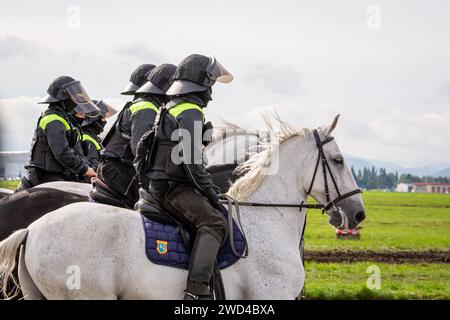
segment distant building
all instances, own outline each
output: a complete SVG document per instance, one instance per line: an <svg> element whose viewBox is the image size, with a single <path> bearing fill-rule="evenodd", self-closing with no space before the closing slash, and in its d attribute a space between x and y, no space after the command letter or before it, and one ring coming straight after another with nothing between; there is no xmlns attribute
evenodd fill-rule
<svg viewBox="0 0 450 320"><path fill-rule="evenodd" d="M413 192L413 184L411 183L398 183L395 189L396 192Z"/></svg>
<svg viewBox="0 0 450 320"><path fill-rule="evenodd" d="M416 182L418 183L413 183L413 192L424 193L445 193L449 194L450 192L450 183L441 183L421 182Z"/></svg>
<svg viewBox="0 0 450 320"><path fill-rule="evenodd" d="M0 179L4 179L17 178L23 175L27 171L24 167L28 160L28 152L24 151L14 151L12 152L0 152Z"/></svg>

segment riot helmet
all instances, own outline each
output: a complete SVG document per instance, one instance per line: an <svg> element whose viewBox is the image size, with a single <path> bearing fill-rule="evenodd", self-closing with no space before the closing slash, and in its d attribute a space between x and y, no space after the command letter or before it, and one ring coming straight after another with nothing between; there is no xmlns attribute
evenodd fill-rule
<svg viewBox="0 0 450 320"><path fill-rule="evenodd" d="M149 74L155 67L155 65L151 64L143 64L139 66L138 66L131 75L130 78L129 82L126 87L122 90L121 94L124 95L134 95L137 89L138 90L147 80L147 78Z"/></svg>
<svg viewBox="0 0 450 320"><path fill-rule="evenodd" d="M165 95L167 91L172 84L174 75L177 68L174 64L162 64L152 70L149 74L147 78L147 82L140 88L135 93L147 93Z"/></svg>
<svg viewBox="0 0 450 320"><path fill-rule="evenodd" d="M61 103L67 112L76 112L83 113L100 112L96 105L92 102L83 86L82 86L80 82L68 76L60 76L51 82L47 91L47 96L38 103L43 104L49 104L59 102Z"/></svg>
<svg viewBox="0 0 450 320"><path fill-rule="evenodd" d="M233 80L233 76L213 57L196 54L192 54L182 61L177 68L174 77L174 81L170 88L167 90L166 94L174 96L175 95L185 94L193 92L202 92L213 86L216 81L224 83L228 83Z"/></svg>

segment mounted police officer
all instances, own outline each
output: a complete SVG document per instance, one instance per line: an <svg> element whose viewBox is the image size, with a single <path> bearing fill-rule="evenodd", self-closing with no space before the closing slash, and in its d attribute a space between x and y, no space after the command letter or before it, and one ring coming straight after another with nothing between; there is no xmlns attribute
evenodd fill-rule
<svg viewBox="0 0 450 320"><path fill-rule="evenodd" d="M202 138L205 127L205 119L204 110L211 99L212 87L216 81L227 83L233 80L232 75L226 71L214 57L193 54L184 59L177 68L173 83L166 93L172 98L165 106L166 110L159 123L156 135L156 146L149 170L146 174L150 181L149 194L160 203L173 218L186 227L195 235L195 239L192 250L185 294L185 299L212 299L210 285L218 252L227 234L226 221L218 203L218 188L213 185L211 177L207 172L203 163Z"/></svg>
<svg viewBox="0 0 450 320"><path fill-rule="evenodd" d="M100 134L102 133L107 122L107 119L117 112L114 108L102 100L92 100L100 110L101 112L87 113L81 125L82 132L81 137L81 144L83 155L87 158L89 165L95 170L97 169L100 158L100 152L102 149Z"/></svg>
<svg viewBox="0 0 450 320"><path fill-rule="evenodd" d="M28 172L28 177L23 177L18 190L26 189L46 182L57 181L69 181L74 180L76 175L91 177L95 177L96 174L93 168L89 167L85 158L78 154L75 150L80 138L80 134L78 130L71 120L71 115L76 115L81 118L87 113L100 111L91 100L79 81L67 76L60 76L51 83L47 91L48 95L39 103L49 105L47 110L43 112L39 119L32 143L29 159L27 166Z"/></svg>
<svg viewBox="0 0 450 320"><path fill-rule="evenodd" d="M139 199L139 186L137 176L133 165L133 161L135 156L138 143L144 133L152 129L159 109L166 101L165 91L177 66L166 64L157 68L153 65L147 64L139 66L131 76L129 85L125 88L122 94L134 94L135 98L133 102L127 103L123 109L119 114L116 122L103 140L103 144L105 149L102 153L102 159L98 169L100 179L111 189L122 196L126 206L133 207L135 202ZM147 80L150 80L142 91L137 90L145 84Z"/></svg>

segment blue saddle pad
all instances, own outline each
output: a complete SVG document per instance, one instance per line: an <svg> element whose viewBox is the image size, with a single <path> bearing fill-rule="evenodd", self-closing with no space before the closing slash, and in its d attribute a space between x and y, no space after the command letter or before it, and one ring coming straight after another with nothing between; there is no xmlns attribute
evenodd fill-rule
<svg viewBox="0 0 450 320"><path fill-rule="evenodd" d="M163 224L152 220L142 215L146 241L146 254L150 261L156 264L174 267L188 270L189 264L190 254L184 244L179 228L173 225ZM218 263L221 270L232 265L240 259L232 251L229 238L226 242L222 247L218 254ZM233 233L236 250L240 255L244 254L246 246L246 240L234 220L233 222ZM228 215L227 211L223 206L222 210L226 220Z"/></svg>

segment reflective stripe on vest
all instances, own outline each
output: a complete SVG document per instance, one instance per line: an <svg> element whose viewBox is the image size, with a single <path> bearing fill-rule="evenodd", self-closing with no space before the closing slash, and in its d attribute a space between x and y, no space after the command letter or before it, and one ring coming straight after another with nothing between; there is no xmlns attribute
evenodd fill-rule
<svg viewBox="0 0 450 320"><path fill-rule="evenodd" d="M170 108L168 111L171 115L175 117L175 118L183 112L187 110L195 109L201 112L202 113L202 117L204 120L204 111L202 108L195 104L185 102L187 103L181 103L175 106Z"/></svg>
<svg viewBox="0 0 450 320"><path fill-rule="evenodd" d="M47 115L41 118L39 122L39 127L45 130L46 127L50 122L55 121L60 121L65 127L66 131L69 131L71 127L69 125L67 121L62 117L56 114L49 114L51 115Z"/></svg>
<svg viewBox="0 0 450 320"><path fill-rule="evenodd" d="M159 110L152 102L146 101L140 101L142 102L138 102L130 106L129 108L132 114L136 113L138 111L145 109L151 109L158 113L159 111Z"/></svg>
<svg viewBox="0 0 450 320"><path fill-rule="evenodd" d="M89 141L93 143L97 151L101 150L102 149L99 143L93 138L89 135L84 133L82 136L82 141Z"/></svg>

